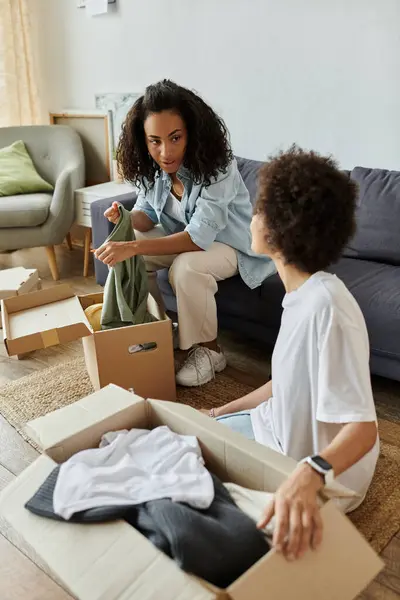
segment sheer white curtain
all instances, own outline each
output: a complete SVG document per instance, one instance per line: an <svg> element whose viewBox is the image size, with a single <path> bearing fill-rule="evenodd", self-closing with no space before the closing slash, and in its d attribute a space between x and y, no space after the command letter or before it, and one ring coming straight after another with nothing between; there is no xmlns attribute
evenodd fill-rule
<svg viewBox="0 0 400 600"><path fill-rule="evenodd" d="M42 110L40 105L37 84L37 76L34 58L29 9L29 0L0 0L0 126L23 125L39 124L42 120Z"/></svg>

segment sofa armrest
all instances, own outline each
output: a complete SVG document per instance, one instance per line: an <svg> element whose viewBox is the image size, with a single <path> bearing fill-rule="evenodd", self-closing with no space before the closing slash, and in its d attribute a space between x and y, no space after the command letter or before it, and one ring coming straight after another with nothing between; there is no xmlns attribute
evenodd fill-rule
<svg viewBox="0 0 400 600"><path fill-rule="evenodd" d="M104 212L116 201L122 205L128 210L132 210L136 202L137 196L136 192L129 192L129 193L113 197L100 199L91 203L91 213L92 231L93 247L96 248L100 247L113 229L114 225L107 220L104 216ZM108 275L108 267L103 263L94 258L96 282L100 285L104 285Z"/></svg>

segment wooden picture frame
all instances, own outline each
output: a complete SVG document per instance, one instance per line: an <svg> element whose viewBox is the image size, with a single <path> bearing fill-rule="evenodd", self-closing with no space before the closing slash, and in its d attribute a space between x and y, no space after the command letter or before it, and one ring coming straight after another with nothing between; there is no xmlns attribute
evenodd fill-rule
<svg viewBox="0 0 400 600"><path fill-rule="evenodd" d="M51 125L66 125L71 127L77 131L81 138L85 157L86 173L86 186L88 186L104 183L112 179L113 144L112 121L112 115L111 111L106 111L92 110L88 111L82 110L64 110L56 112L51 112L49 117Z"/></svg>

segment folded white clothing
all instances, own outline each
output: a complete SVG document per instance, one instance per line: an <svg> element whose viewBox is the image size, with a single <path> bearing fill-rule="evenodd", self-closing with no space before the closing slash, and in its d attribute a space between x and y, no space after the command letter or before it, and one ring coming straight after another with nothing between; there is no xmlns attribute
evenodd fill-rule
<svg viewBox="0 0 400 600"><path fill-rule="evenodd" d="M112 431L105 433L102 437L98 448L102 448L111 444L120 434L124 434L128 433L129 430L125 429L124 430Z"/></svg>
<svg viewBox="0 0 400 600"><path fill-rule="evenodd" d="M246 488L234 483L224 483L224 485L230 494L236 505L254 521L258 523L263 515L265 509L273 498L274 494L266 492ZM266 534L270 536L273 534L275 523L275 518L274 516L264 530Z"/></svg>
<svg viewBox="0 0 400 600"><path fill-rule="evenodd" d="M243 487L234 483L223 483L237 506L253 520L258 523L263 515L265 509L273 498L274 494L262 491L255 490ZM349 498L354 498L358 494L346 488L338 482L334 482L324 488L324 495L328 498L333 499L337 506L344 512ZM275 526L275 518L274 516L264 530L268 536L272 536ZM321 500L318 501L321 505Z"/></svg>
<svg viewBox="0 0 400 600"><path fill-rule="evenodd" d="M169 498L174 501L187 503L194 508L208 509L214 498L214 488L211 476L205 467L197 437L180 435L173 432L166 426L161 426L150 431L137 429L119 432L115 435L108 436L102 441L109 444L99 448L81 451L61 465L53 497L54 512L65 519L69 519L73 514L91 508L103 506L128 506L163 498Z"/></svg>

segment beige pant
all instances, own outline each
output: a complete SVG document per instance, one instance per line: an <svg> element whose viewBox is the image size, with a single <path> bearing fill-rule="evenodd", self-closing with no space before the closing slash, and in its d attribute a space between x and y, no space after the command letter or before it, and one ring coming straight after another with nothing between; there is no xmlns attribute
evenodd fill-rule
<svg viewBox="0 0 400 600"><path fill-rule="evenodd" d="M165 268L169 268L169 281L176 295L179 321L179 329L180 349L186 350L199 343L208 342L216 339L218 328L215 295L218 289L217 282L231 277L238 273L237 255L235 250L225 244L214 242L209 250L183 253L179 255L149 256L144 256L149 277L149 291L158 305L161 313L165 312L163 300L157 284L156 271ZM163 237L166 233L158 226L146 233L135 232L137 239Z"/></svg>

